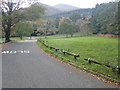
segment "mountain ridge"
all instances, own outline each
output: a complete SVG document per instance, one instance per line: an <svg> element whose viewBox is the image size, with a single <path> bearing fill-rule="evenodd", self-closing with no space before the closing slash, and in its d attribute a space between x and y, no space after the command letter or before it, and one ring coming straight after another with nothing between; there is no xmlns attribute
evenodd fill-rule
<svg viewBox="0 0 120 90"><path fill-rule="evenodd" d="M45 15L53 15L57 14L62 13L62 11L56 8L53 8L55 7L42 3L38 3L41 5L46 8L45 13Z"/></svg>
<svg viewBox="0 0 120 90"><path fill-rule="evenodd" d="M60 3L62 4L57 4L53 6L55 8L62 11L70 11L78 9L79 9L81 8L77 7L67 4L64 4Z"/></svg>

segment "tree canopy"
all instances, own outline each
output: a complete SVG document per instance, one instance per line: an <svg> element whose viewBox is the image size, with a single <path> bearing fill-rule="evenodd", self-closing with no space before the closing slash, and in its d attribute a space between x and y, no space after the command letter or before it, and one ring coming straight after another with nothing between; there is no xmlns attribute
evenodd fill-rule
<svg viewBox="0 0 120 90"><path fill-rule="evenodd" d="M77 25L74 24L72 20L68 17L62 17L60 21L59 28L59 32L63 34L66 34L66 36L70 34L72 37L73 33L77 32L77 28L78 30Z"/></svg>
<svg viewBox="0 0 120 90"><path fill-rule="evenodd" d="M20 22L16 24L13 28L14 32L12 32L12 36L30 36L31 34L32 32L33 34L33 28L32 24L31 24L27 22Z"/></svg>
<svg viewBox="0 0 120 90"><path fill-rule="evenodd" d="M93 33L98 34L119 34L118 29L118 21L117 23L118 19L118 2L111 2L109 3L105 3L98 5L100 4L97 4L94 10L92 15L91 24L93 28L91 29L93 29Z"/></svg>
<svg viewBox="0 0 120 90"><path fill-rule="evenodd" d="M24 0L3 0L2 4L0 5L2 14L2 23L3 31L5 34L6 42L9 42L10 40L10 38L12 27L14 27L14 25L16 25L19 21L26 20L34 20L39 18L44 14L44 10L45 10L43 7L38 4L35 3L30 6L31 7L23 8L22 5L24 2L25 4Z"/></svg>

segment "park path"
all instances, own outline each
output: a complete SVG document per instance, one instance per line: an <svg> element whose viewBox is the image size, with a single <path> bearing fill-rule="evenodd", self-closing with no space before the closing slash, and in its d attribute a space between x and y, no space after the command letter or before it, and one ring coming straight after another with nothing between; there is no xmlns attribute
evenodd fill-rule
<svg viewBox="0 0 120 90"><path fill-rule="evenodd" d="M21 41L15 42L5 48L4 50L11 51L21 51L19 50L25 51L25 50L30 52L20 52L14 53L2 54L2 88L111 88L118 87L104 82L102 80L98 80L98 79L92 76L85 73L79 71L74 68L73 68L49 57L40 50L36 44L36 40L28 40L26 41Z"/></svg>

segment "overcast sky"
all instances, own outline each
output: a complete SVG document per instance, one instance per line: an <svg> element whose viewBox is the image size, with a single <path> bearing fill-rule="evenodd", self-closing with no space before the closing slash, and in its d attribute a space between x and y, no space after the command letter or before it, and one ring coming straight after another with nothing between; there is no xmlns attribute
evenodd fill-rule
<svg viewBox="0 0 120 90"><path fill-rule="evenodd" d="M63 4L67 4L71 5L82 8L89 8L96 7L94 6L98 3L101 3L113 1L115 0L37 0L40 1L42 3L53 6L54 5L62 3Z"/></svg>

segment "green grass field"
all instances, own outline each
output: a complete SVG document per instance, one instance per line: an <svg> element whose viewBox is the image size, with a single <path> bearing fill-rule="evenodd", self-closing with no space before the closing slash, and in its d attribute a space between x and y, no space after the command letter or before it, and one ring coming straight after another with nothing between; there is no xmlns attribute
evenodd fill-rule
<svg viewBox="0 0 120 90"><path fill-rule="evenodd" d="M102 37L93 37L91 36L81 37L65 38L65 37L61 35L62 36L57 35L59 36L50 36L46 37L49 39L43 39L48 42L46 43L50 46L54 46L54 47L66 50L68 50L73 53L78 54L81 56L76 60L72 58L74 57L66 55L64 56L62 53L58 52L53 51L55 50L51 50L48 48L44 48L46 47L39 43L38 43L44 50L55 55L55 56L64 60L67 61L74 63L76 63L76 64L86 68L94 70L106 75L110 76L114 78L118 78L117 74L114 73L111 69L112 68L107 68L107 67L95 64L89 65L87 61L84 60L85 57L94 59L99 62L101 62L105 64L108 64L113 66L117 66L118 64L118 38Z"/></svg>
<svg viewBox="0 0 120 90"><path fill-rule="evenodd" d="M68 48L71 52L76 53L81 55L81 57L85 57L92 58L99 61L100 62L102 62L113 65L117 65L118 55L118 40L115 38L98 37L80 37L78 38L69 38L65 39L67 38L63 39L49 39L47 40L49 45L52 46L59 48L68 50Z"/></svg>
<svg viewBox="0 0 120 90"><path fill-rule="evenodd" d="M3 43L2 38L0 38L0 44Z"/></svg>

